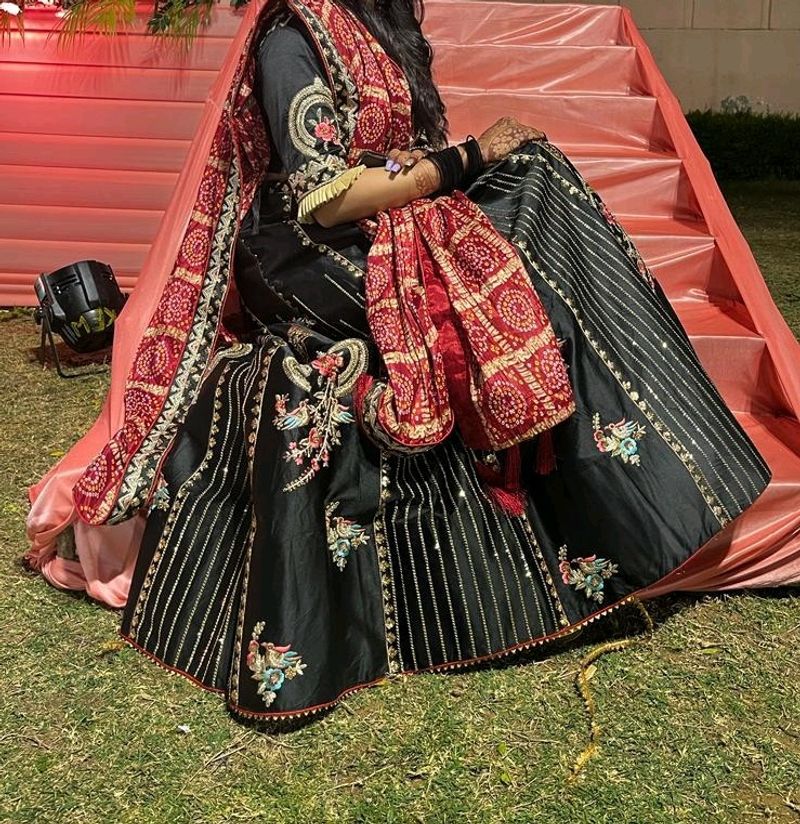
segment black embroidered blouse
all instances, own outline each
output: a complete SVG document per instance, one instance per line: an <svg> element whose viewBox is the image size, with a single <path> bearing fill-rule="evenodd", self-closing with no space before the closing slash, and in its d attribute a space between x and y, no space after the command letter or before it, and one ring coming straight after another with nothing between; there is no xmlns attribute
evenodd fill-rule
<svg viewBox="0 0 800 824"><path fill-rule="evenodd" d="M311 212L347 189L363 170L363 166L348 169L346 149L340 141L340 131L332 93L328 84L323 67L311 42L290 18L279 24L264 36L258 50L258 94L277 155L272 161L270 172L285 172L293 207L297 207L297 219L304 224L312 222Z"/></svg>

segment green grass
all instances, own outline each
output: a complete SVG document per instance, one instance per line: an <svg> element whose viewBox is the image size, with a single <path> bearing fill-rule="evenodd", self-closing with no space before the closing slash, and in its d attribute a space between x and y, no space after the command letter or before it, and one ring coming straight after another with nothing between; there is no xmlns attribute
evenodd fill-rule
<svg viewBox="0 0 800 824"><path fill-rule="evenodd" d="M575 783L569 782L570 766L586 742L586 720L573 681L581 657L613 622L578 644L527 664L443 676L429 675L397 680L349 698L344 707L295 732L275 736L231 721L219 700L162 671L129 649L104 655L103 643L114 639L118 616L84 599L57 592L21 568L26 488L83 432L101 406L104 378L67 383L38 368L29 355L37 340L30 316L9 312L0 326L0 422L4 447L0 456L0 761L0 822L150 823L265 822L546 822L550 824L675 824L679 822L797 822L800 818L800 598L788 591L668 599L650 605L659 626L651 643L603 658L592 681L603 729L602 749ZM728 192L777 299L796 332L800 331L800 186L738 184ZM636 630L637 617L620 617L618 631Z"/></svg>

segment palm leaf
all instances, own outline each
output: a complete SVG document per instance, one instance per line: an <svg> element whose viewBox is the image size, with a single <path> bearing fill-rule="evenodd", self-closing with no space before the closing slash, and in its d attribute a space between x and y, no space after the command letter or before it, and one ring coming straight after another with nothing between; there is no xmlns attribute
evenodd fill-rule
<svg viewBox="0 0 800 824"><path fill-rule="evenodd" d="M181 48L188 49L200 30L209 24L214 0L166 0L157 3L153 15L148 22L148 31L164 39Z"/></svg>
<svg viewBox="0 0 800 824"><path fill-rule="evenodd" d="M14 31L18 32L20 37L24 39L24 23L23 14L19 13L15 15L0 9L0 45L4 45L7 40L10 45Z"/></svg>
<svg viewBox="0 0 800 824"><path fill-rule="evenodd" d="M57 28L59 45L72 45L88 33L97 33L112 35L133 24L136 17L136 0L77 0L65 6L64 14Z"/></svg>

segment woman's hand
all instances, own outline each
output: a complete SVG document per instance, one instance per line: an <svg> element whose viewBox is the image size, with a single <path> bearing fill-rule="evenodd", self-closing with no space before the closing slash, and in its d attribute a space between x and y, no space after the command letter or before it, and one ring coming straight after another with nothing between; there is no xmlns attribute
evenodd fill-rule
<svg viewBox="0 0 800 824"><path fill-rule="evenodd" d="M386 170L394 174L404 170L412 168L418 162L426 157L427 153L426 151L419 149L408 151L393 149L387 153L388 161L387 159Z"/></svg>
<svg viewBox="0 0 800 824"><path fill-rule="evenodd" d="M528 141L546 139L545 133L535 128L521 123L516 118L510 117L503 117L485 131L478 139L485 165L489 165L504 159L511 153Z"/></svg>

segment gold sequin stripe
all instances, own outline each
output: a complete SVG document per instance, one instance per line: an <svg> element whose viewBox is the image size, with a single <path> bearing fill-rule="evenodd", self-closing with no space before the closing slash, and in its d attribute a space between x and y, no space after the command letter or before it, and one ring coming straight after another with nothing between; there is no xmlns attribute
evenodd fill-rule
<svg viewBox="0 0 800 824"><path fill-rule="evenodd" d="M455 646L457 658L463 656L460 640L458 636L458 623L454 607L450 584L448 580L442 547L442 542L449 543L453 538L446 519L442 522L446 535L440 537L434 506L426 506L422 503L420 511L420 516L423 509L427 511L429 527L433 542L433 548L438 561L447 610L440 610L450 621L449 630ZM410 476L415 479L415 485L422 501L433 502L436 498L431 482L435 485L439 499L441 495L434 473L429 470L426 456L421 456L416 461L408 460L404 462ZM432 596L436 613L443 658L447 657L446 646L443 635L442 623L437 602ZM434 553L425 551L423 553L431 594L435 589L432 578L429 554L433 557ZM422 527L422 516L417 519L421 542L423 538ZM415 470L420 471L415 476Z"/></svg>
<svg viewBox="0 0 800 824"><path fill-rule="evenodd" d="M554 582L548 565L527 514L523 514L519 519L532 548L538 566L544 578L545 582L553 603L556 607L558 611L557 623L562 626L568 626L570 622L562 602L560 598L560 594Z"/></svg>
<svg viewBox="0 0 800 824"><path fill-rule="evenodd" d="M464 581L471 585L480 618L480 625L487 648L493 644L487 616L490 607L484 603L483 595L488 594L495 609L495 617L500 623L500 617L493 591L489 588L489 594L482 590L479 584L472 555L467 548L472 545L480 545L479 532L474 514L468 504L469 500L466 492L461 485L458 473L451 460L452 446L448 443L437 454L442 470L446 460L449 473L442 473L442 485L449 499L450 511L454 514L461 537L462 545L465 549L462 560L463 564L458 561L458 549L454 541L451 548L459 581L459 589L462 595L462 603L467 625L473 623L468 618L468 600ZM467 521L461 510L466 509L466 514L472 526L474 540L470 540ZM409 555L413 553L413 545L407 540L407 551ZM475 651L475 639L471 631L470 640ZM406 520L411 506L409 502L406 513ZM399 552L402 544L395 542ZM409 621L409 635L412 628ZM434 504L430 501L430 506L434 509ZM398 563L399 568L402 569L402 563ZM462 576L462 565L465 572ZM431 659L428 664L433 664Z"/></svg>
<svg viewBox="0 0 800 824"><path fill-rule="evenodd" d="M334 259L337 263L353 275L360 279L364 277L364 271L355 265L346 257L327 245L315 243L308 235L297 221L288 221L288 224L295 233L304 247L314 247L321 253Z"/></svg>
<svg viewBox="0 0 800 824"><path fill-rule="evenodd" d="M238 704L239 684L239 674L240 670L249 577L252 554L257 525L255 507L252 507L251 520L244 556L244 571L231 666L228 700L231 705ZM273 357L283 343L280 339L272 338L269 348L264 352L256 396L250 410L250 431L247 437L248 474L252 486L255 450L261 423L264 398Z"/></svg>
<svg viewBox="0 0 800 824"><path fill-rule="evenodd" d="M159 569L165 548L170 540L180 511L194 484L202 473L209 465L214 449L215 439L218 434L223 387L232 363L226 363L215 388L212 416L208 445L204 456L197 468L184 482L177 492L169 512L159 541L140 589L130 627L130 637L134 640L138 640L139 623L155 576Z"/></svg>
<svg viewBox="0 0 800 824"><path fill-rule="evenodd" d="M712 410L705 407L697 408L690 398L707 398L711 407L720 408L720 400L706 378L697 385L690 385L682 374L677 371L671 363L664 360L663 355L654 342L645 337L642 339L647 342L655 353L653 358L648 364L643 361L631 350L627 356L636 361L660 383L666 381L683 395L682 402L693 411L697 419L706 423L705 427L701 429L704 438L715 456L723 450L718 441L715 446L708 433L716 434L716 427L720 426L730 431L731 436L740 444L742 440L741 430L732 428L727 408L723 410L724 419L715 418L709 422L706 416L712 414ZM608 292L610 301L602 307L591 306L598 316L596 323L598 329L611 322L609 313L615 314L622 320L627 320L628 316L618 311L615 295L606 280L598 280L596 286ZM694 365L696 362L696 356L686 340L682 328L675 327L673 340L679 352L683 349ZM657 316L664 311L659 305L644 304L639 302L638 295L634 292L630 296L640 310L651 316ZM590 298L596 298L595 294L586 284L570 279L570 284L578 293L582 292L587 304L591 304ZM737 500L728 487L725 479L716 468L714 457L709 460L709 467L717 476L721 485L732 500ZM734 478L745 497L749 494L736 473L732 473L730 468L723 458L722 465L728 472L727 478ZM676 418L676 422L684 435L697 445L691 435ZM609 275L603 269L602 260L599 258L595 273ZM746 474L736 454L732 452L732 458L736 461L741 474ZM631 337L631 329L624 333L619 325L617 330L625 337ZM524 234L530 235L533 227L524 229ZM667 325L674 326L674 319ZM533 242L542 240L538 236ZM648 381L642 376L639 380ZM664 376L659 378L658 371ZM591 231L591 227L587 226L587 231ZM615 339L612 333L610 341ZM667 372L674 374L674 379ZM558 215L554 215L554 219L558 219ZM621 338L617 334L616 341Z"/></svg>
<svg viewBox="0 0 800 824"><path fill-rule="evenodd" d="M519 541L519 535L514 527L522 524L525 538L525 543L533 555L543 591L545 596L550 596L546 602L554 626L568 623L559 594L554 585L547 565L538 543L530 528L527 518L523 515L519 518L506 516L515 538ZM489 510L498 518L495 505L490 502L479 483L475 469L478 458L474 452L470 452L473 458L471 463L465 462L454 449L450 454L454 455L472 490L474 499L478 504L488 528L485 512ZM519 542L520 553L525 569L524 576L528 577L532 575L524 549L524 544ZM539 600L537 597L537 613L543 632L547 626L539 607ZM471 506L467 500L467 505L471 510Z"/></svg>
<svg viewBox="0 0 800 824"><path fill-rule="evenodd" d="M194 640L192 651L181 666L185 669L199 675L200 670L195 660L200 644L204 640L208 643L218 637L206 630L210 618L218 621L226 601L219 601L220 588L223 582L232 577L229 565L237 560L232 547L241 546L246 526L241 520L234 524L234 507L230 507L224 521L216 521L217 529L200 536L202 516L197 521L193 536L189 537L189 545L200 550L185 555L195 554L195 569L191 575L193 581L200 584L187 613L185 609L189 591L182 592L175 614L181 616L182 630L179 644L170 657L176 662L180 661L191 630ZM198 498L196 511L209 508L225 497L226 492L232 496L235 490L238 498L247 492L246 483L247 471L242 461L237 461L230 473L229 468L236 455L236 444L243 434L237 420L232 428L229 419L216 460L217 464L222 464L219 478L215 473L207 490ZM228 382L227 396L224 407L235 412L227 418L239 418L243 399L249 396L258 374L256 363L254 358L248 363L241 363ZM178 574L173 576L175 583L167 598L166 604L172 604L178 594L175 590L183 576L184 567L183 563ZM165 650L169 649L177 626L173 624L165 640L160 646ZM222 537L217 537L212 550L208 543L218 529ZM225 560L222 568L216 569L216 562L221 553ZM208 587L214 587L210 599L204 600ZM188 513L185 517L189 522L196 519L195 513ZM168 568L163 577L169 578L172 572ZM200 609L204 614L197 615Z"/></svg>
<svg viewBox="0 0 800 824"><path fill-rule="evenodd" d="M713 443L709 434L716 436L718 427L738 445L738 452L730 451L730 456L736 463L738 471L734 473L723 458L720 464L728 472L727 478L733 479L746 497L761 491L752 480L752 475L743 467L741 457L758 475L763 475L766 467L751 447L750 443L723 403L717 391L707 378L692 385L688 383L682 373L664 359L655 342L649 341L657 357L648 363L640 360L632 350L627 354L635 360L660 383L663 379L656 375L657 369L672 386L684 386L684 405L688 404L697 419L706 422L706 416L718 409L719 413L699 431L714 454L707 462L732 501L736 501L717 465L718 457L727 446L720 441ZM697 362L697 356L686 337L683 329L661 304L660 300L654 304L650 301L645 304L639 301L639 291L632 291L630 296L638 308L652 316L660 318L673 333L671 339L679 354L684 353L694 366ZM618 311L612 280L603 282L603 287L611 299L600 308L606 311L598 311L597 329L609 321L608 312L613 312L621 318L628 317ZM535 232L533 220L529 227L526 213L534 214L530 207L522 206L517 227L524 227L524 234L536 233L535 243L541 242L541 232ZM585 221L582 211L573 216L590 234L598 237L598 248L607 241L606 235L598 233L594 227ZM589 297L596 297L586 284L576 281L573 285ZM598 261L596 272L603 271L603 258L592 248L590 252ZM698 400L705 400L705 405L697 407L688 399L691 392ZM685 436L698 446L680 422L676 420ZM641 279L637 277L634 284L646 289ZM750 492L742 482L741 475L749 481ZM623 337L630 337L630 330L622 333ZM554 219L560 219L556 212Z"/></svg>
<svg viewBox="0 0 800 824"><path fill-rule="evenodd" d="M211 458L205 462L211 465L204 485L190 501L182 506L179 514L180 530L171 534L169 559L160 565L157 582L150 590L146 612L149 617L149 630L146 635L140 630L138 640L144 645L165 656L179 623L183 623L183 633L193 622L192 615L187 616L182 613L188 590L180 591L185 570L190 563L194 562L196 574L198 565L202 565L210 533L200 536L203 523L203 512L222 496L227 485L223 483L230 464L239 457L228 453L236 448L235 444L244 442L244 422L241 415L226 414L223 421L222 410L240 410L242 406L242 383L249 389L256 378L258 359L231 364L225 378L220 384L225 390L215 407L220 419L208 437L208 448L213 449L219 444ZM179 548L187 545L192 549L185 551ZM170 655L178 663L177 652ZM181 669L188 669L188 665L181 663ZM174 607L176 597L180 602Z"/></svg>
<svg viewBox="0 0 800 824"><path fill-rule="evenodd" d="M677 392L684 411L691 409L696 421L703 423L698 432L712 451L711 457L707 458L708 466L731 501L738 500L726 483L731 479L736 483L744 496L751 494L741 481L740 474L749 478L736 453L720 440L718 429L728 430L733 440L740 445L743 441L742 431L731 421L727 409L722 409L719 397L699 365L682 328L675 326L671 335L666 331L679 357L682 353L698 371L698 380L691 384L682 370L676 370L673 359L665 359L663 350L668 345L663 340L660 347L646 333L637 337L642 343L638 350L635 336L631 349L622 357L641 366L643 374L636 376L658 400L658 394L650 388L646 373L660 385L667 385ZM614 349L620 340L638 335L630 320L631 314L620 311L611 270L605 269L603 259L591 252L598 260L594 270L596 275L594 288L578 279L567 276L566 280L575 293L578 303L584 303L584 316L588 318L590 312L596 315L594 322L596 332L604 335L603 328L613 327L606 345ZM631 290L629 298L643 316L648 316L658 323L664 310L659 303L641 302L637 290ZM705 452L679 418L667 410L684 437ZM726 448L738 467L739 472L733 472L723 456ZM646 361L640 358L638 352L646 348L652 349L652 357ZM725 517L729 515L717 491L718 504L725 510ZM721 408L724 418L714 415L714 408ZM607 301L598 305L603 293L608 293ZM564 257L557 253L558 260L568 267ZM542 234L525 228L524 234ZM727 476L721 473L717 463L726 470ZM639 290L649 288L637 281ZM705 405L695 405L704 399L709 402ZM640 317L641 323L646 323L645 317ZM630 365L625 364L630 371L635 371ZM560 220L556 213L553 219Z"/></svg>
<svg viewBox="0 0 800 824"><path fill-rule="evenodd" d="M507 617L516 637L517 634L516 620L503 567L493 535L489 529L485 511L485 503L477 492L473 478L456 450L451 447L448 457L448 462L454 458L458 463L473 493L472 497L466 495L464 499L465 508L471 522L475 538L475 545L478 549L476 553L482 565L486 584L496 620L496 630L499 636L501 646L507 646L508 642L503 625L503 616ZM499 573L505 597L501 614L502 596L499 600L492 577L492 570L489 566L490 552L497 560L496 568ZM486 528L486 534L488 538L488 546L479 540L480 530L475 510L479 512L480 518ZM545 631L545 625L540 616L542 630ZM466 546L466 553L469 559L471 554ZM487 646L492 642L487 636ZM514 642L520 642L517 636ZM453 478L458 476L453 472Z"/></svg>
<svg viewBox="0 0 800 824"><path fill-rule="evenodd" d="M394 479L400 498L405 503L405 516L402 520L402 528L405 536L406 560L410 564L411 572L410 576L413 587L411 594L412 601L416 595L415 601L419 612L420 626L424 648L430 664L434 661L428 629L430 625L425 614L421 584L421 575L417 570L417 565L413 548L415 542L410 529L409 517L414 499L409 487L404 490L401 475L405 481L406 470L409 464L409 460L401 460L396 463L397 470ZM434 607L434 618L438 620L438 611L436 601L431 591L430 598L426 597L425 601ZM409 635L411 634L411 621L407 600L406 607L407 611ZM400 543L396 540L394 546L399 553ZM415 518L419 529L421 526L419 518ZM421 529L418 534L421 542L423 537ZM443 658L447 654L443 649ZM397 519L393 518L396 526ZM413 653L416 657L416 648ZM414 507L415 514L418 512Z"/></svg>
<svg viewBox="0 0 800 824"><path fill-rule="evenodd" d="M655 430L681 461L700 492L709 508L721 526L726 525L730 520L716 495L687 449L659 419L646 401L640 398L638 392L632 390L632 386L623 373L610 359L607 352L599 346L592 332L585 325L572 298L564 294L556 282L549 278L529 254L526 240L521 240L516 244L520 251L524 254L530 265L561 298L573 315L585 338L631 400L647 418Z"/></svg>
<svg viewBox="0 0 800 824"><path fill-rule="evenodd" d="M452 558L453 566L457 580L457 588L456 597L460 595L462 604L466 603L467 599L461 570L452 529L448 518L443 518L443 525L447 538L446 545ZM454 513L456 504L452 491L448 485L445 477L441 486L437 477L436 465L429 464L429 455L424 455L420 458L423 464L440 500L444 501L445 491L451 503ZM473 656L477 655L477 646L471 620L465 623L470 649ZM455 644L459 659L464 657L462 652L457 630L457 622L453 615L453 628ZM445 567L442 559L443 575Z"/></svg>
<svg viewBox="0 0 800 824"><path fill-rule="evenodd" d="M566 295L528 255L531 265L550 286L553 290L557 292L573 314L586 339L626 393L631 400L648 419L653 427L676 454L689 473L707 504L720 524L724 525L730 520L730 516L715 489L710 485L703 472L681 440L663 422L648 403L641 399L638 391L633 390L631 383L611 359L607 351L598 341L586 325L575 304L574 299ZM528 256L526 245L522 252Z"/></svg>
<svg viewBox="0 0 800 824"><path fill-rule="evenodd" d="M385 533L385 512L386 502L391 499L389 471L387 465L388 457L382 449L380 456L380 482L379 505L373 520L373 529L381 583L388 673L397 674L403 668L398 649L396 617L395 586Z"/></svg>
<svg viewBox="0 0 800 824"><path fill-rule="evenodd" d="M516 586L516 597L518 597L525 626L522 634L514 619L514 643L518 643L521 637L531 637L535 634L531 626L531 618L527 601L525 597L520 570L523 578L532 579L532 573L516 530L512 529L511 534L516 543L518 555L515 560L508 537L502 527L498 508L487 500L486 495L477 483L477 477L469 473L460 455L456 454L459 464L466 475L474 496L485 527L493 554L500 562L500 555L494 539L498 535ZM436 488L439 498L443 497L434 468L428 463L426 455L424 459L427 476ZM546 627L541 605L537 596L534 603L540 627ZM508 602L513 600L501 562L497 566L501 573ZM446 518L444 524L452 546L452 536ZM474 452L470 451L471 461L479 460ZM434 524L433 507L430 507L431 523ZM474 638L470 638L473 644L473 655L477 654L474 644ZM508 522L513 528L513 520L508 518ZM463 657L458 648L458 658ZM433 493L429 491L429 496L433 500ZM494 528L489 522L490 515Z"/></svg>
<svg viewBox="0 0 800 824"><path fill-rule="evenodd" d="M656 313L665 324L674 334L674 341L680 350L695 363L699 363L696 353L686 336L683 328L671 313L666 311L659 300L655 305L648 303L647 308ZM717 425L721 423L729 434L741 444L743 441L741 429L731 418L728 408L723 404L720 395L708 380L702 385L704 399L722 413L721 418L714 421ZM589 202L597 211L602 202L598 194L583 180L587 193L577 193L582 200ZM754 461L748 440L742 453L756 472L760 474L767 468L759 456L757 465ZM594 227L578 216L581 225L591 234L601 237ZM561 181L575 188L549 164L543 164ZM750 494L741 483L739 475L731 472L730 467L726 466L727 471L737 480L742 491L746 495ZM740 471L746 473L738 458L734 457ZM634 293L633 298L639 307L645 308ZM534 161L534 159L526 156L518 156L522 160ZM565 164L579 176L569 162L564 159ZM759 491L751 481L752 492ZM561 153L555 153L559 158ZM696 387L694 393L699 393ZM641 282L637 277L636 282ZM527 211L531 211L528 206ZM632 243L628 237L628 242ZM684 382L684 386L689 386Z"/></svg>
<svg viewBox="0 0 800 824"><path fill-rule="evenodd" d="M535 156L515 153L508 156L510 161L527 163L538 162L547 167L553 175L561 181L562 187L567 188L571 193L592 204L601 213L601 208L605 203L599 194L593 189L569 160L555 147L550 144L541 144L543 149L549 153L553 159L559 161L575 174L581 183L580 188L564 177L545 159L539 155ZM653 275L640 253L621 223L610 221L607 215L602 216L611 229L617 245L634 264L639 275L653 289L655 281ZM640 264L644 268L644 272L639 271Z"/></svg>

